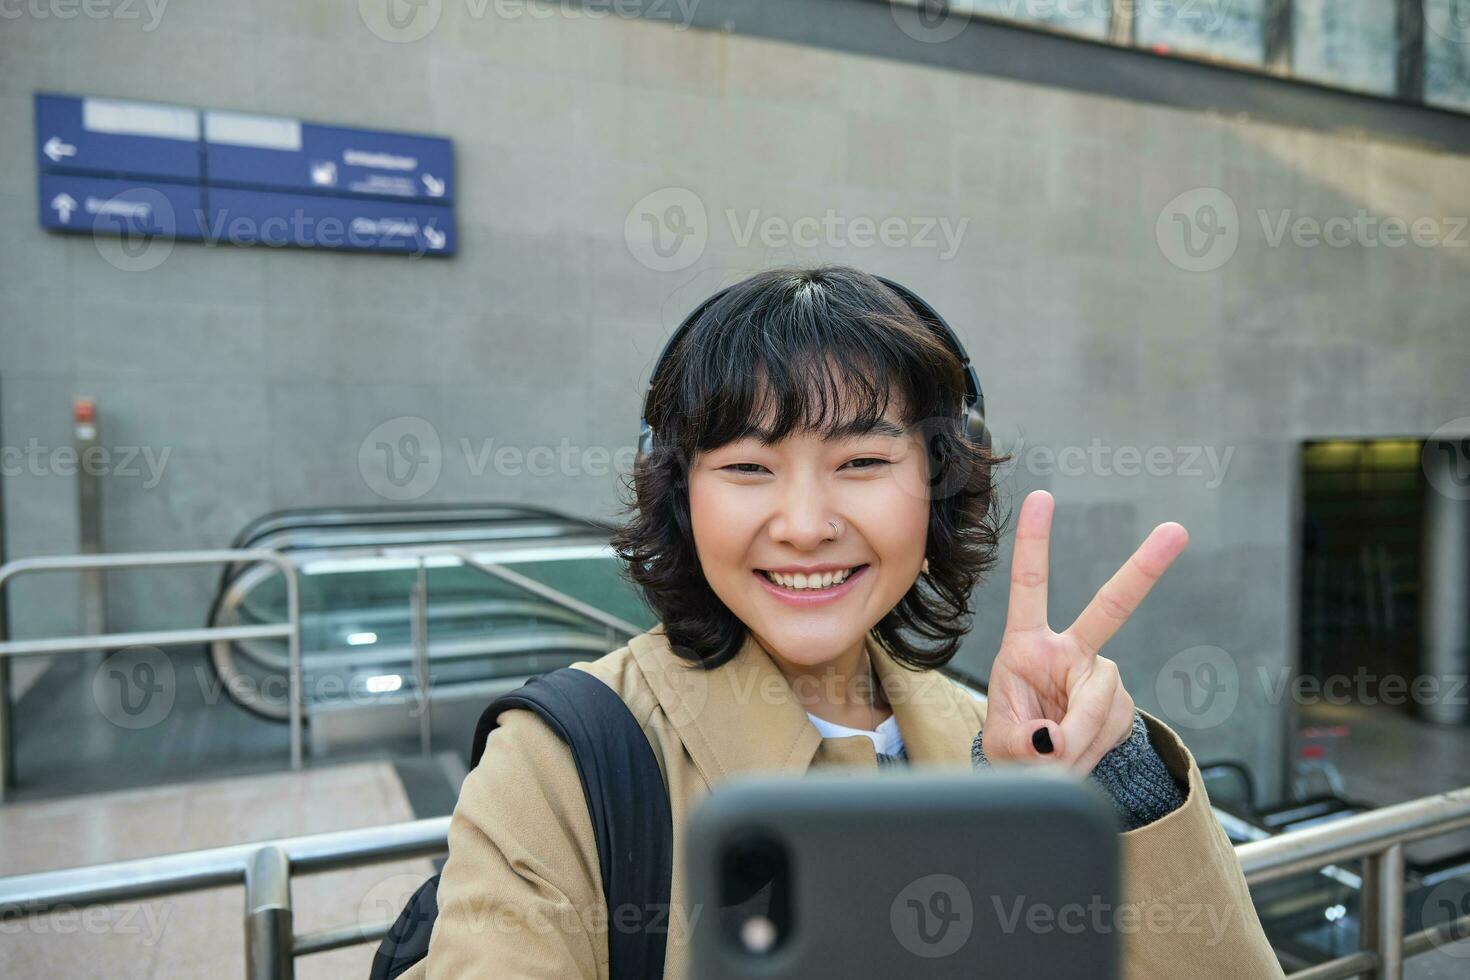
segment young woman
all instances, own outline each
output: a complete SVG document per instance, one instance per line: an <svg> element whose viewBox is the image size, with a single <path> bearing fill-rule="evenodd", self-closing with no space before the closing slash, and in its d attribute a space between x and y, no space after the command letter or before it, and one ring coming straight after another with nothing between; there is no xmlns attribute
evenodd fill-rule
<svg viewBox="0 0 1470 980"><path fill-rule="evenodd" d="M1183 527L1161 523L1064 633L1047 622L1048 541L1054 501L1041 490L1026 497L1017 521L1006 630L990 679L988 708L939 673L969 629L971 594L997 557L1000 524L989 449L969 439L960 418L965 385L960 359L910 302L873 277L847 267L767 270L729 288L700 312L653 378L645 409L656 447L634 472L632 517L613 542L660 624L584 668L616 690L641 723L662 768L673 809L676 854L664 978L686 978L691 919L681 861L683 819L708 790L734 774L759 770L801 773L812 767L991 763L1063 765L1108 787L1124 821L1122 906L1104 913L1103 927L1121 931L1127 978L1256 978L1282 975L1256 917L1231 845L1213 818L1195 761L1173 731L1135 710L1114 662L1098 653L1187 543ZM439 910L425 966L428 977L608 977L607 928L595 840L574 762L566 745L533 713L506 711L460 793L438 894Z"/></svg>

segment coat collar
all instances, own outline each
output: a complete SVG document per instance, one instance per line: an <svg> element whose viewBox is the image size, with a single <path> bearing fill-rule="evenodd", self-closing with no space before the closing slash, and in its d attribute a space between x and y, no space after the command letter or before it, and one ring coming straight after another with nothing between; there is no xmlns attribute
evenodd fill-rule
<svg viewBox="0 0 1470 980"><path fill-rule="evenodd" d="M824 741L776 664L749 632L736 656L715 670L706 670L673 654L662 624L628 641L636 663L695 764L710 785L741 772L762 770L801 773L811 765ZM978 712L966 694L937 671L913 671L897 663L870 634L866 642L876 673L897 718L910 762L916 765L954 764L968 767L971 741L979 727ZM862 754L841 753L841 758L877 766L868 740L859 736L828 743L861 742L868 750Z"/></svg>

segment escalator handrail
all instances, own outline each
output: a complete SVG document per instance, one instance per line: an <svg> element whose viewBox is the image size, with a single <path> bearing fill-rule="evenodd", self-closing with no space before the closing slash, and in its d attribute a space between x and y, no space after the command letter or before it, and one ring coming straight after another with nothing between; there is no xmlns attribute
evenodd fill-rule
<svg viewBox="0 0 1470 980"><path fill-rule="evenodd" d="M580 520L564 513L534 505L505 502L504 503L367 505L311 508L291 508L268 512L247 523L235 536L235 542L249 540L266 531L302 527L352 526L365 523L412 523L419 520L429 523L435 522L436 517L447 517L452 514L504 512L508 515Z"/></svg>

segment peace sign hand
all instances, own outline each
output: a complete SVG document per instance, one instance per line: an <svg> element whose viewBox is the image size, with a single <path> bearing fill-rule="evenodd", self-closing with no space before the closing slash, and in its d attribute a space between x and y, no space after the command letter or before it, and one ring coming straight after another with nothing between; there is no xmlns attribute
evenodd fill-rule
<svg viewBox="0 0 1470 980"><path fill-rule="evenodd" d="M1097 593L1073 624L1064 633L1053 632L1047 622L1048 544L1055 501L1047 491L1034 491L1024 500L1017 523L1007 623L1000 651L991 671L984 739L986 757L993 762L1058 762L1085 777L1106 753L1126 740L1133 722L1134 702L1122 685L1116 663L1097 653L1127 619L1188 542L1187 530L1175 522L1158 525L1131 557Z"/></svg>

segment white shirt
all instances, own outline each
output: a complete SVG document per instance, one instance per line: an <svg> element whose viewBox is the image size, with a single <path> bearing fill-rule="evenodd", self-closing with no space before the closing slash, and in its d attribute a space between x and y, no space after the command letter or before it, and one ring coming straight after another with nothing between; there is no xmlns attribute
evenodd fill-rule
<svg viewBox="0 0 1470 980"><path fill-rule="evenodd" d="M823 738L837 738L861 735L873 741L877 754L898 755L903 751L904 745L895 715L890 714L889 718L878 725L876 731L853 728L834 723L818 717L808 712L808 716Z"/></svg>

